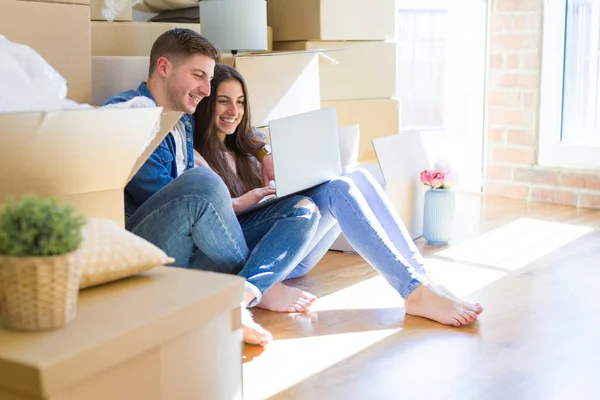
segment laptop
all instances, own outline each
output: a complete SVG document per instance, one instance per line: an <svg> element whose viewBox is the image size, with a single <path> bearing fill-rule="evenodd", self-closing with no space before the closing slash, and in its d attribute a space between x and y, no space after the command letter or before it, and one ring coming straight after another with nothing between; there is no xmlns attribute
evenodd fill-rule
<svg viewBox="0 0 600 400"><path fill-rule="evenodd" d="M266 198L254 206L238 214L240 215L271 203L276 200L308 189L336 178L342 175L342 171L339 140L336 111L334 106L313 111L273 120L269 123L270 143L273 157L276 193L273 197Z"/></svg>

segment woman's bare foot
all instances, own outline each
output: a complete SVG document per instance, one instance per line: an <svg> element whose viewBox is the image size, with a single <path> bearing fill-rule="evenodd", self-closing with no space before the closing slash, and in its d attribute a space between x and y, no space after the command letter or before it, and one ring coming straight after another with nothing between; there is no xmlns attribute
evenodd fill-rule
<svg viewBox="0 0 600 400"><path fill-rule="evenodd" d="M243 339L245 343L263 346L263 347L267 345L273 338L270 332L266 330L261 326L254 321L251 314L249 310L243 307L242 312L242 317Z"/></svg>
<svg viewBox="0 0 600 400"><path fill-rule="evenodd" d="M429 284L448 296L456 301L460 302L465 308L478 314L481 314L483 311L483 306L479 303L473 303L465 301L460 298L452 292L445 286L436 282L429 273L425 275L426 280Z"/></svg>
<svg viewBox="0 0 600 400"><path fill-rule="evenodd" d="M278 312L302 312L307 311L316 299L316 296L296 288L287 286L281 283L277 283L263 295L261 301L256 307Z"/></svg>
<svg viewBox="0 0 600 400"><path fill-rule="evenodd" d="M477 319L478 314L464 305L462 301L453 298L434 286L430 286L426 284L421 284L411 293L405 301L405 305L406 313L409 314L426 318L448 325L458 326L465 325Z"/></svg>
<svg viewBox="0 0 600 400"><path fill-rule="evenodd" d="M455 300L461 303L465 308L478 314L481 314L484 310L480 303L473 303L465 301L461 299L453 293L445 286L441 284L435 284L436 288L440 290L443 293Z"/></svg>

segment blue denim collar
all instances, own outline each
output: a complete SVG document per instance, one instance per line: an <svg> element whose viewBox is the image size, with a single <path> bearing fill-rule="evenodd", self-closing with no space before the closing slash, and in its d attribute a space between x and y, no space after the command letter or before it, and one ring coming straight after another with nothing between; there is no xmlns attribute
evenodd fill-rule
<svg viewBox="0 0 600 400"><path fill-rule="evenodd" d="M138 86L137 91L140 95L147 97L154 101L156 104L156 100L155 99L148 88L146 82L143 82Z"/></svg>

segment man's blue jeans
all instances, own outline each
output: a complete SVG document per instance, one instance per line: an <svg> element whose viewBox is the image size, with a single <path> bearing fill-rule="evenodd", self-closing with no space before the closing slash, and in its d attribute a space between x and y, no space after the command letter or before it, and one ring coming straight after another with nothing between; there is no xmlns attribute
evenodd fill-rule
<svg viewBox="0 0 600 400"><path fill-rule="evenodd" d="M240 275L246 278L246 287L255 294L256 298L250 305L256 305L268 289L285 278L301 261L316 231L320 217L311 201L302 196L291 196L238 217L234 213L229 192L220 177L208 168L199 167L187 171L147 200L127 221L127 229L154 244L176 260L174 266Z"/></svg>

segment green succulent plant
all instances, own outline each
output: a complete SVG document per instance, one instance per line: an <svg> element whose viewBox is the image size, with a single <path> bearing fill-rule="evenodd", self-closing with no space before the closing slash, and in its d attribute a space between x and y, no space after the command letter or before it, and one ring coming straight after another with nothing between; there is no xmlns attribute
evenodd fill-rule
<svg viewBox="0 0 600 400"><path fill-rule="evenodd" d="M17 201L12 198L8 200L4 208L0 209L0 255L19 257L36 256L49 256L65 254L78 249L82 241L81 229L87 220L76 211L74 207L68 204L63 206L59 205L57 200L53 198L42 198L31 195L26 195Z"/></svg>

